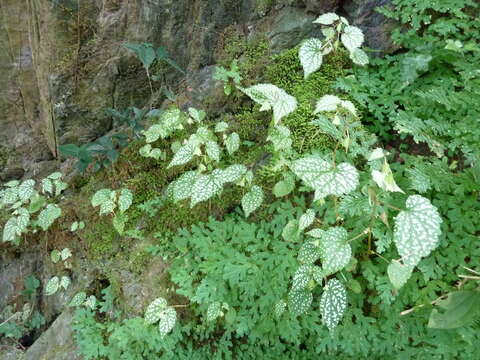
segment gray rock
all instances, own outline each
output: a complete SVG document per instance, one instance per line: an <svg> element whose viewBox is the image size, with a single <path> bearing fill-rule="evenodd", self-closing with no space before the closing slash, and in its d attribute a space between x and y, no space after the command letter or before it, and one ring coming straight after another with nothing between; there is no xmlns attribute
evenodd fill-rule
<svg viewBox="0 0 480 360"><path fill-rule="evenodd" d="M335 12L337 7L340 2L340 0L304 0L304 3L306 7L307 11L312 12L319 15L328 12Z"/></svg>

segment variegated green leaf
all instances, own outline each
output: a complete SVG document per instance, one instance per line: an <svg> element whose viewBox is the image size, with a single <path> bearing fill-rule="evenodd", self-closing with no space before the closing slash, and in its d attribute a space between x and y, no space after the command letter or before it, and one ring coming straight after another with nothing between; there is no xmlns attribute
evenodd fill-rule
<svg viewBox="0 0 480 360"><path fill-rule="evenodd" d="M320 258L321 252L320 254L320 249L312 242L308 241L303 244L302 245L299 251L298 260L300 262L306 264L312 264Z"/></svg>
<svg viewBox="0 0 480 360"><path fill-rule="evenodd" d="M205 111L201 110L198 110L192 107L191 106L188 110L190 117L196 121L197 123L201 123L206 116L206 115Z"/></svg>
<svg viewBox="0 0 480 360"><path fill-rule="evenodd" d="M45 294L48 296L55 294L58 290L60 285L60 280L58 276L53 276L47 283L45 289Z"/></svg>
<svg viewBox="0 0 480 360"><path fill-rule="evenodd" d="M296 271L293 276L292 291L302 290L306 288L312 277L313 266L311 265L301 265Z"/></svg>
<svg viewBox="0 0 480 360"><path fill-rule="evenodd" d="M27 230L27 228L30 222L30 215L29 211L25 208L20 208L16 211L17 215L17 235L19 235Z"/></svg>
<svg viewBox="0 0 480 360"><path fill-rule="evenodd" d="M331 279L327 284L321 297L320 302L320 310L324 324L327 326L330 331L333 331L338 324L342 318L346 309L347 303L346 290L344 286L336 279Z"/></svg>
<svg viewBox="0 0 480 360"><path fill-rule="evenodd" d="M394 241L399 253L402 257L404 265L416 266L422 257L428 256L438 245L439 239L441 232L440 226L442 221L437 209L428 199L418 195L412 195L407 198L406 205L406 210L402 211L395 217L394 236Z"/></svg>
<svg viewBox="0 0 480 360"><path fill-rule="evenodd" d="M320 40L315 38L311 38L303 42L299 50L299 58L303 68L304 72L304 78L306 78L311 74L316 71L321 67L323 60L323 45Z"/></svg>
<svg viewBox="0 0 480 360"><path fill-rule="evenodd" d="M242 176L246 174L247 170L247 168L243 165L237 164L235 164L228 167L222 171L223 184L224 183L228 183L230 182L234 183L238 181Z"/></svg>
<svg viewBox="0 0 480 360"><path fill-rule="evenodd" d="M173 188L172 190L173 194L173 198L175 202L183 200L189 198L191 195L193 186L198 176L196 171L187 171L180 176L173 184Z"/></svg>
<svg viewBox="0 0 480 360"><path fill-rule="evenodd" d="M43 179L42 180L42 192L45 194L53 194L53 184L51 180L47 178Z"/></svg>
<svg viewBox="0 0 480 360"><path fill-rule="evenodd" d="M296 316L301 315L306 313L310 307L313 300L313 296L311 292L306 290L299 290L297 291L290 291L288 297L288 307L291 313Z"/></svg>
<svg viewBox="0 0 480 360"><path fill-rule="evenodd" d="M100 205L100 215L110 214L113 213L114 209L115 209L116 205L114 201L109 199L110 200L107 200Z"/></svg>
<svg viewBox="0 0 480 360"><path fill-rule="evenodd" d="M241 203L242 203L242 207L246 217L247 217L253 212L260 207L260 206L263 202L264 196L262 188L256 185L254 185L250 190L250 191L243 196Z"/></svg>
<svg viewBox="0 0 480 360"><path fill-rule="evenodd" d="M331 13L326 13L319 16L313 23L315 23L323 25L330 25L339 20L339 16L337 14L333 13L329 12Z"/></svg>
<svg viewBox="0 0 480 360"><path fill-rule="evenodd" d="M195 206L198 203L209 199L215 195L221 192L223 186L223 182L220 176L222 170L219 170L215 172L215 171L208 175L200 175L195 182L192 188L191 201L191 207Z"/></svg>
<svg viewBox="0 0 480 360"><path fill-rule="evenodd" d="M357 27L353 26L346 26L341 36L341 40L344 46L351 52L356 51L354 50L358 48L363 44L364 38L364 36L362 30Z"/></svg>
<svg viewBox="0 0 480 360"><path fill-rule="evenodd" d="M71 307L75 307L83 305L86 299L86 293L84 292L79 292L72 298L68 306Z"/></svg>
<svg viewBox="0 0 480 360"><path fill-rule="evenodd" d="M210 158L211 159L215 161L219 161L220 160L221 150L217 142L213 141L207 141L205 145L205 149L207 154Z"/></svg>
<svg viewBox="0 0 480 360"><path fill-rule="evenodd" d="M50 255L51 261L54 263L58 263L56 262L60 261L61 255L60 251L59 251L55 249L55 250L52 251Z"/></svg>
<svg viewBox="0 0 480 360"><path fill-rule="evenodd" d="M347 231L341 227L332 227L323 233L319 247L321 255L322 267L324 272L324 276L330 275L344 268L350 261L352 253L350 245L347 242Z"/></svg>
<svg viewBox="0 0 480 360"><path fill-rule="evenodd" d="M52 225L55 220L61 216L62 212L61 208L54 204L49 204L46 208L41 211L38 217L37 224L45 231Z"/></svg>
<svg viewBox="0 0 480 360"><path fill-rule="evenodd" d="M227 151L229 154L230 155L234 154L239 148L240 146L240 139L239 135L235 132L232 132L225 140L225 144Z"/></svg>
<svg viewBox="0 0 480 360"><path fill-rule="evenodd" d="M119 196L118 201L119 209L122 213L126 211L131 205L133 201L133 196L132 192L128 189L122 189Z"/></svg>
<svg viewBox="0 0 480 360"><path fill-rule="evenodd" d="M222 121L222 122L217 123L214 130L216 132L225 132L228 128L229 127L228 123Z"/></svg>
<svg viewBox="0 0 480 360"><path fill-rule="evenodd" d="M3 242L8 242L6 241L14 242L17 237L17 232L18 226L16 217L11 217L6 223L3 230L3 236L2 238Z"/></svg>
<svg viewBox="0 0 480 360"><path fill-rule="evenodd" d="M84 305L85 306L91 309L91 310L95 310L97 302L96 296L92 295L85 300Z"/></svg>
<svg viewBox="0 0 480 360"><path fill-rule="evenodd" d="M69 248L65 248L61 251L60 255L63 262L64 261L71 257L72 255L72 253L70 249Z"/></svg>
<svg viewBox="0 0 480 360"><path fill-rule="evenodd" d="M18 190L18 195L19 199L23 202L27 202L35 192L34 188L35 184L35 180L29 179L24 181L19 185Z"/></svg>
<svg viewBox="0 0 480 360"><path fill-rule="evenodd" d="M109 200L111 200L111 198L112 190L108 189L101 189L96 192L92 198L91 203L93 207L96 207Z"/></svg>
<svg viewBox="0 0 480 360"><path fill-rule="evenodd" d="M275 317L279 318L285 311L287 306L287 303L283 300L281 300L275 304L274 311Z"/></svg>
<svg viewBox="0 0 480 360"><path fill-rule="evenodd" d="M159 324L159 329L160 335L162 338L172 330L175 325L177 316L176 312L174 308L169 307L162 311Z"/></svg>
<svg viewBox="0 0 480 360"><path fill-rule="evenodd" d="M179 165L182 165L187 163L193 158L195 154L196 148L191 142L187 142L176 152L172 160L168 166L168 168Z"/></svg>
<svg viewBox="0 0 480 360"><path fill-rule="evenodd" d="M412 266L404 265L397 261L392 261L387 268L387 272L390 280L395 289L399 290L408 280L411 276L414 267Z"/></svg>
<svg viewBox="0 0 480 360"><path fill-rule="evenodd" d="M293 141L291 137L291 133L288 127L281 125L277 125L272 128L267 139L272 142L275 151L279 152L280 151L286 151L288 152L291 148Z"/></svg>
<svg viewBox="0 0 480 360"><path fill-rule="evenodd" d="M220 317L222 313L221 304L220 302L213 302L208 306L207 313L207 321L210 322L215 320L219 317Z"/></svg>
<svg viewBox="0 0 480 360"><path fill-rule="evenodd" d="M368 64L369 63L369 59L367 54L362 50L358 48L350 52L350 58L355 64L363 66Z"/></svg>
<svg viewBox="0 0 480 360"><path fill-rule="evenodd" d="M158 298L156 299L150 303L146 310L144 317L146 323L149 324L153 324L160 320L162 313L167 307L167 301L163 298Z"/></svg>
<svg viewBox="0 0 480 360"><path fill-rule="evenodd" d="M66 290L69 286L71 282L70 278L67 276L62 276L62 277L60 281L60 287L62 287Z"/></svg>
<svg viewBox="0 0 480 360"><path fill-rule="evenodd" d="M315 219L315 211L311 209L308 209L305 214L302 215L299 220L299 230L302 231L312 225Z"/></svg>

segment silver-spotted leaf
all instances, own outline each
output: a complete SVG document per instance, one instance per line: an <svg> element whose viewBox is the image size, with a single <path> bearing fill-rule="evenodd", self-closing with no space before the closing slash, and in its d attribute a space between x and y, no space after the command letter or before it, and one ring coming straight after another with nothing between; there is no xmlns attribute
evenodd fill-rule
<svg viewBox="0 0 480 360"><path fill-rule="evenodd" d="M321 255L322 267L324 272L324 276L330 275L344 268L350 261L352 255L352 251L350 246L347 242L348 233L343 227L332 227L323 233L319 246Z"/></svg>
<svg viewBox="0 0 480 360"><path fill-rule="evenodd" d="M299 251L298 257L298 261L305 264L312 264L320 258L321 252L320 254L320 249L314 243L310 241L303 243Z"/></svg>
<svg viewBox="0 0 480 360"><path fill-rule="evenodd" d="M209 199L215 195L221 192L223 185L222 179L216 173L212 172L212 174L206 175L200 175L195 182L192 188L191 201L191 207L195 206L198 203Z"/></svg>
<svg viewBox="0 0 480 360"><path fill-rule="evenodd" d="M339 20L339 16L337 14L329 12L321 15L315 20L312 22L315 23L323 25L330 25Z"/></svg>
<svg viewBox="0 0 480 360"><path fill-rule="evenodd" d="M245 214L245 217L247 217L254 211L260 207L260 206L263 202L264 196L262 188L256 185L254 185L250 190L250 191L243 196L242 201L241 200L243 210Z"/></svg>
<svg viewBox="0 0 480 360"><path fill-rule="evenodd" d="M196 146L189 141L190 142L185 143L175 154L172 160L168 166L168 168L179 165L182 165L187 163L194 157L196 149Z"/></svg>
<svg viewBox="0 0 480 360"><path fill-rule="evenodd" d="M243 165L239 164L235 164L228 167L222 171L222 173L223 183L236 182L247 172L247 168Z"/></svg>
<svg viewBox="0 0 480 360"><path fill-rule="evenodd" d="M347 303L346 290L342 283L341 283L336 279L331 279L327 284L321 297L320 302L320 310L324 324L327 326L330 331L333 331L340 321L346 309Z"/></svg>
<svg viewBox="0 0 480 360"><path fill-rule="evenodd" d="M321 67L323 60L323 55L322 51L323 45L319 39L315 38L311 38L303 42L299 50L299 58L304 71L304 78L306 78L311 74L316 71Z"/></svg>
<svg viewBox="0 0 480 360"><path fill-rule="evenodd" d="M210 322L215 320L219 317L221 316L222 311L220 302L213 302L208 306L207 313L207 321Z"/></svg>
<svg viewBox="0 0 480 360"><path fill-rule="evenodd" d="M156 299L150 303L146 310L144 317L146 323L149 324L153 324L160 320L162 313L167 307L167 301L163 298L158 298Z"/></svg>
<svg viewBox="0 0 480 360"><path fill-rule="evenodd" d="M93 207L96 207L109 200L111 200L111 198L112 190L108 189L100 189L102 190L98 190L94 195L91 200L91 203Z"/></svg>
<svg viewBox="0 0 480 360"><path fill-rule="evenodd" d="M229 154L230 155L234 154L239 148L240 146L240 139L239 135L235 132L234 132L229 135L228 136L225 141L225 144L227 151Z"/></svg>
<svg viewBox="0 0 480 360"><path fill-rule="evenodd" d="M118 199L118 203L120 212L125 212L131 205L133 201L133 196L132 192L128 189L122 189L120 193L120 195Z"/></svg>
<svg viewBox="0 0 480 360"><path fill-rule="evenodd" d="M341 40L344 46L351 52L355 51L355 49L359 48L363 43L364 39L364 36L362 30L357 27L353 26L346 26L341 36Z"/></svg>
<svg viewBox="0 0 480 360"><path fill-rule="evenodd" d="M72 298L68 306L71 307L75 307L83 305L86 299L86 293L84 292L79 292Z"/></svg>
<svg viewBox="0 0 480 360"><path fill-rule="evenodd" d="M175 202L183 200L189 198L191 195L193 186L198 176L196 171L187 171L180 176L173 184L172 193L173 191L173 198Z"/></svg>
<svg viewBox="0 0 480 360"><path fill-rule="evenodd" d="M205 149L207 154L210 158L211 159L215 161L219 161L220 160L221 150L217 142L209 140L205 144Z"/></svg>
<svg viewBox="0 0 480 360"><path fill-rule="evenodd" d="M160 317L159 328L160 335L162 338L172 330L176 322L177 315L175 309L171 307L167 307L164 311L163 310Z"/></svg>
<svg viewBox="0 0 480 360"><path fill-rule="evenodd" d="M291 313L296 316L301 315L306 313L310 307L313 300L313 296L311 292L307 290L303 290L293 291L293 290L289 292L288 299L288 307Z"/></svg>
<svg viewBox="0 0 480 360"><path fill-rule="evenodd" d="M57 218L61 216L62 212L61 208L54 204L49 204L46 208L41 211L38 217L37 224L45 231L50 227Z"/></svg>
<svg viewBox="0 0 480 360"><path fill-rule="evenodd" d="M54 263L58 263L56 262L60 261L61 256L61 252L55 249L55 250L52 251L50 255L51 261Z"/></svg>
<svg viewBox="0 0 480 360"><path fill-rule="evenodd" d="M311 209L309 209L300 217L299 222L299 230L302 231L312 225L315 219L315 211Z"/></svg>
<svg viewBox="0 0 480 360"><path fill-rule="evenodd" d="M58 276L54 276L48 281L45 287L45 294L48 296L55 294L58 290L60 285L60 280Z"/></svg>
<svg viewBox="0 0 480 360"><path fill-rule="evenodd" d="M311 265L301 265L296 271L293 276L292 291L302 290L306 288L312 277L313 266Z"/></svg>
<svg viewBox="0 0 480 360"><path fill-rule="evenodd" d="M396 290L400 289L408 280L411 276L413 268L413 266L404 265L397 261L392 261L387 268L387 271L390 281Z"/></svg>
<svg viewBox="0 0 480 360"><path fill-rule="evenodd" d="M402 211L395 217L394 236L394 242L402 259L404 264L413 266L417 265L421 258L429 255L438 245L439 239L441 232L440 226L442 221L437 209L428 199L418 195L412 195L407 198L406 205L406 210Z"/></svg>
<svg viewBox="0 0 480 360"><path fill-rule="evenodd" d="M34 188L35 184L35 180L29 179L24 181L19 185L18 190L18 196L22 202L24 202L28 201L35 191Z"/></svg>
<svg viewBox="0 0 480 360"><path fill-rule="evenodd" d="M62 276L62 278L60 280L60 287L62 287L66 290L69 286L71 282L70 278L67 276Z"/></svg>

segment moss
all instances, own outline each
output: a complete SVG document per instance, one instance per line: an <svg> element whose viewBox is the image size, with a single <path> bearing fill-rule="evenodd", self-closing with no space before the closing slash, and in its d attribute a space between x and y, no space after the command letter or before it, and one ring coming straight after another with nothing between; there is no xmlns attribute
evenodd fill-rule
<svg viewBox="0 0 480 360"><path fill-rule="evenodd" d="M102 218L88 224L85 229L83 236L87 243L88 249L87 256L92 260L97 262L103 260L109 260L115 257L118 253L120 245L118 236L111 223L111 219L109 218Z"/></svg>
<svg viewBox="0 0 480 360"><path fill-rule="evenodd" d="M350 65L347 55L343 52L339 51L326 56L323 64L320 70L311 75L306 79L304 79L302 67L298 57L298 47L286 51L276 56L272 60L272 64L267 67L265 75L266 81L276 85L295 97L298 102L298 109L283 120L285 125L289 127L292 132L293 142L293 146L296 151L300 153L307 153L315 149L326 149L332 147L332 141L327 135L319 134L317 127L309 123L317 117L313 113L316 101L322 96L334 92L333 85L337 77L344 76L344 69Z"/></svg>

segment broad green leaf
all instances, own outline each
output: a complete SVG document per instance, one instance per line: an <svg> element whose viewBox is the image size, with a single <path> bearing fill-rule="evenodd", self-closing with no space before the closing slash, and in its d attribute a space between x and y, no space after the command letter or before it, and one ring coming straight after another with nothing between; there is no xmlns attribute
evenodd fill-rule
<svg viewBox="0 0 480 360"><path fill-rule="evenodd" d="M79 292L72 298L68 306L71 307L75 307L83 305L86 299L86 293L84 292Z"/></svg>
<svg viewBox="0 0 480 360"><path fill-rule="evenodd" d="M278 124L282 118L294 111L297 107L297 100L292 96L288 94L283 90L271 84L260 84L244 89L240 89L254 101L261 105L260 111L267 111L273 109L273 116L275 124Z"/></svg>
<svg viewBox="0 0 480 360"><path fill-rule="evenodd" d="M347 303L346 290L342 283L341 283L336 279L331 279L327 284L321 297L320 302L320 310L322 317L323 323L327 326L330 331L333 331L338 324L342 318L346 309Z"/></svg>
<svg viewBox="0 0 480 360"><path fill-rule="evenodd" d="M275 304L274 311L275 317L279 318L285 311L287 306L287 303L283 300L281 300Z"/></svg>
<svg viewBox="0 0 480 360"><path fill-rule="evenodd" d="M147 71L155 60L156 59L156 55L154 50L150 44L149 44L124 43L123 46L128 49L133 51L137 56L142 63L144 67Z"/></svg>
<svg viewBox="0 0 480 360"><path fill-rule="evenodd" d="M16 217L11 217L6 223L3 230L3 239L2 237L3 242L8 242L6 241L14 242L17 236L17 232L18 226Z"/></svg>
<svg viewBox="0 0 480 360"><path fill-rule="evenodd" d="M196 148L190 141L186 143L175 153L175 154L171 162L168 166L168 168L179 165L182 165L187 163L194 157L196 149Z"/></svg>
<svg viewBox="0 0 480 360"><path fill-rule="evenodd" d="M176 322L176 317L177 315L175 309L171 307L169 307L162 311L160 318L159 327L160 336L162 337L162 338L172 330Z"/></svg>
<svg viewBox="0 0 480 360"><path fill-rule="evenodd" d="M85 306L91 309L91 310L95 310L97 301L96 297L93 295L91 295L85 300L84 305Z"/></svg>
<svg viewBox="0 0 480 360"><path fill-rule="evenodd" d="M334 95L324 95L318 101L316 105L314 113L316 114L320 112L329 111L336 111L339 104L341 104L342 100L336 96Z"/></svg>
<svg viewBox="0 0 480 360"><path fill-rule="evenodd" d="M477 318L480 313L480 291L457 291L455 292L449 293L447 298L436 302L436 307L431 312L428 324L428 328L447 329L452 329L461 327L467 325ZM443 310L442 312L438 312L437 307Z"/></svg>
<svg viewBox="0 0 480 360"><path fill-rule="evenodd" d="M303 42L299 50L299 58L304 71L304 77L305 79L311 74L318 70L321 66L323 61L322 44L320 40L315 38L311 38Z"/></svg>
<svg viewBox="0 0 480 360"><path fill-rule="evenodd" d="M62 276L61 280L60 281L60 287L62 287L66 290L69 286L71 282L70 278L67 276Z"/></svg>
<svg viewBox="0 0 480 360"><path fill-rule="evenodd" d="M237 164L235 164L228 167L222 171L222 181L223 183L227 183L231 182L233 183L239 181L242 176L246 174L247 170L247 168L243 165Z"/></svg>
<svg viewBox="0 0 480 360"><path fill-rule="evenodd" d="M45 194L53 194L53 184L51 180L47 178L43 179L42 180L42 192Z"/></svg>
<svg viewBox="0 0 480 360"><path fill-rule="evenodd" d="M92 198L91 203L93 207L96 207L109 200L110 200L112 192L112 190L108 189L101 189L96 192Z"/></svg>
<svg viewBox="0 0 480 360"><path fill-rule="evenodd" d="M350 52L350 58L355 64L363 66L368 64L369 63L369 59L367 54L362 50L358 48Z"/></svg>
<svg viewBox="0 0 480 360"><path fill-rule="evenodd" d="M411 276L414 267L412 266L404 265L397 261L393 261L387 266L387 271L390 281L395 289L399 290L408 280Z"/></svg>
<svg viewBox="0 0 480 360"><path fill-rule="evenodd" d="M144 317L146 323L149 324L153 324L160 320L162 313L167 307L167 301L163 298L158 298L156 299L150 303L146 310Z"/></svg>
<svg viewBox="0 0 480 360"><path fill-rule="evenodd" d="M280 125L276 125L271 129L269 134L267 140L271 141L274 147L274 150L278 152L283 151L289 151L291 148L293 142L291 137L291 133L287 126Z"/></svg>
<svg viewBox="0 0 480 360"><path fill-rule="evenodd" d="M180 176L173 184L173 198L175 202L183 200L189 198L191 195L193 186L198 176L196 171L187 171Z"/></svg>
<svg viewBox="0 0 480 360"><path fill-rule="evenodd" d="M58 276L53 276L47 283L45 289L45 294L48 296L55 294L58 290L60 285L60 280Z"/></svg>
<svg viewBox="0 0 480 360"><path fill-rule="evenodd" d="M364 36L362 30L357 27L353 26L346 26L341 36L341 40L344 46L351 52L355 51L355 49L359 48L363 43L364 39Z"/></svg>
<svg viewBox="0 0 480 360"><path fill-rule="evenodd" d="M20 208L16 211L17 213L17 235L19 235L27 230L27 228L30 222L30 214L28 210L24 208Z"/></svg>
<svg viewBox="0 0 480 360"><path fill-rule="evenodd" d="M333 13L329 12L331 13L326 13L321 15L315 20L312 22L315 23L323 25L330 25L339 20L339 16L337 14Z"/></svg>
<svg viewBox="0 0 480 360"><path fill-rule="evenodd" d="M37 224L41 227L43 231L46 231L53 223L57 218L61 216L62 212L61 208L54 204L49 204L46 208L41 211L38 217Z"/></svg>
<svg viewBox="0 0 480 360"><path fill-rule="evenodd" d="M210 322L215 320L219 317L220 317L222 313L221 304L220 302L213 302L208 306L207 313L207 321Z"/></svg>
<svg viewBox="0 0 480 360"><path fill-rule="evenodd" d="M201 123L202 122L206 115L205 111L201 110L198 110L194 108L190 107L188 110L190 117L196 121L197 123Z"/></svg>
<svg viewBox="0 0 480 360"><path fill-rule="evenodd" d="M35 192L34 188L35 184L35 180L29 179L24 181L19 185L18 190L18 196L22 202L27 202L34 193Z"/></svg>
<svg viewBox="0 0 480 360"><path fill-rule="evenodd" d="M144 157L151 158L153 158L157 160L162 156L162 152L160 149L156 148L152 148L151 144L146 144L146 145L140 148L139 151L140 155Z"/></svg>
<svg viewBox="0 0 480 360"><path fill-rule="evenodd" d="M311 155L304 158L294 161L292 165L292 171L309 186L315 190L315 200L321 199L329 195L341 196L355 190L359 182L359 173L353 165L346 163L342 163L334 167L328 162L316 155Z"/></svg>
<svg viewBox="0 0 480 360"><path fill-rule="evenodd" d="M213 141L207 141L205 145L205 149L207 154L212 160L219 161L220 159L221 150L217 142Z"/></svg>
<svg viewBox="0 0 480 360"><path fill-rule="evenodd" d="M288 307L291 313L296 316L301 315L306 313L310 307L313 300L313 296L311 292L306 290L299 290L297 291L290 291L288 297Z"/></svg>
<svg viewBox="0 0 480 360"><path fill-rule="evenodd" d="M115 209L116 205L114 201L109 199L110 200L107 200L100 205L100 215L110 214L113 213L114 209Z"/></svg>
<svg viewBox="0 0 480 360"><path fill-rule="evenodd" d="M284 175L284 179L275 184L274 188L273 189L273 194L277 197L282 197L287 195L291 193L295 187L295 179L289 171L288 173Z"/></svg>
<svg viewBox="0 0 480 360"><path fill-rule="evenodd" d="M262 188L254 184L249 192L244 195L241 202L242 203L242 207L246 217L248 218L249 215L257 209L258 209L263 202L264 196Z"/></svg>
<svg viewBox="0 0 480 360"><path fill-rule="evenodd" d="M320 249L314 243L310 241L308 241L303 243L299 251L298 257L298 261L305 264L312 264L320 258L321 252L320 254Z"/></svg>
<svg viewBox="0 0 480 360"><path fill-rule="evenodd" d="M349 264L352 253L351 247L347 242L348 233L343 227L332 227L323 233L322 236L319 247L321 255L322 267L324 272L324 276L327 276L339 271Z"/></svg>
<svg viewBox="0 0 480 360"><path fill-rule="evenodd" d="M427 256L437 247L441 232L440 225L442 220L437 210L428 199L418 195L412 195L407 198L406 205L406 210L402 211L395 217L394 236L394 242L402 259L404 264L413 266L417 265L421 258Z"/></svg>
<svg viewBox="0 0 480 360"><path fill-rule="evenodd" d="M371 174L373 179L378 186L382 189L386 191L393 192L399 192L404 193L402 189L398 187L394 179L393 174L389 165L387 161L385 160L382 166L382 171L372 170Z"/></svg>
<svg viewBox="0 0 480 360"><path fill-rule="evenodd" d="M282 238L286 241L295 241L299 239L299 225L297 220L295 219L291 219L285 226L282 232Z"/></svg>
<svg viewBox="0 0 480 360"><path fill-rule="evenodd" d="M132 192L128 189L122 189L119 196L118 201L119 209L122 213L126 211L131 205L133 201L133 196Z"/></svg>
<svg viewBox="0 0 480 360"><path fill-rule="evenodd" d="M126 215L122 213L119 213L115 215L112 220L112 224L114 228L118 233L119 235L123 235L124 233L125 227L127 220L127 219Z"/></svg>
<svg viewBox="0 0 480 360"><path fill-rule="evenodd" d="M299 230L302 231L309 227L311 225L312 225L315 219L315 211L312 209L308 209L305 214L302 215L299 220Z"/></svg>
<svg viewBox="0 0 480 360"><path fill-rule="evenodd" d="M227 151L229 154L230 155L234 154L239 148L240 146L240 139L239 135L235 132L232 132L225 140L225 144Z"/></svg>
<svg viewBox="0 0 480 360"><path fill-rule="evenodd" d="M312 278L313 265L301 265L296 271L293 276L292 290L290 291L296 291L305 289Z"/></svg>
<svg viewBox="0 0 480 360"><path fill-rule="evenodd" d="M72 255L72 253L70 249L68 248L64 248L61 252L60 254L61 256L62 261L64 261L71 257Z"/></svg>
<svg viewBox="0 0 480 360"><path fill-rule="evenodd" d="M217 132L223 132L227 130L229 126L228 123L222 121L216 124L215 127L214 131Z"/></svg>
<svg viewBox="0 0 480 360"><path fill-rule="evenodd" d="M198 203L209 199L215 195L221 192L223 185L223 181L219 178L217 173L213 174L205 175L200 175L196 180L192 188L191 199L191 207L195 206Z"/></svg>
<svg viewBox="0 0 480 360"><path fill-rule="evenodd" d="M53 250L51 253L50 258L51 256L51 261L54 263L58 263L56 262L60 261L61 255L60 251L56 250Z"/></svg>

